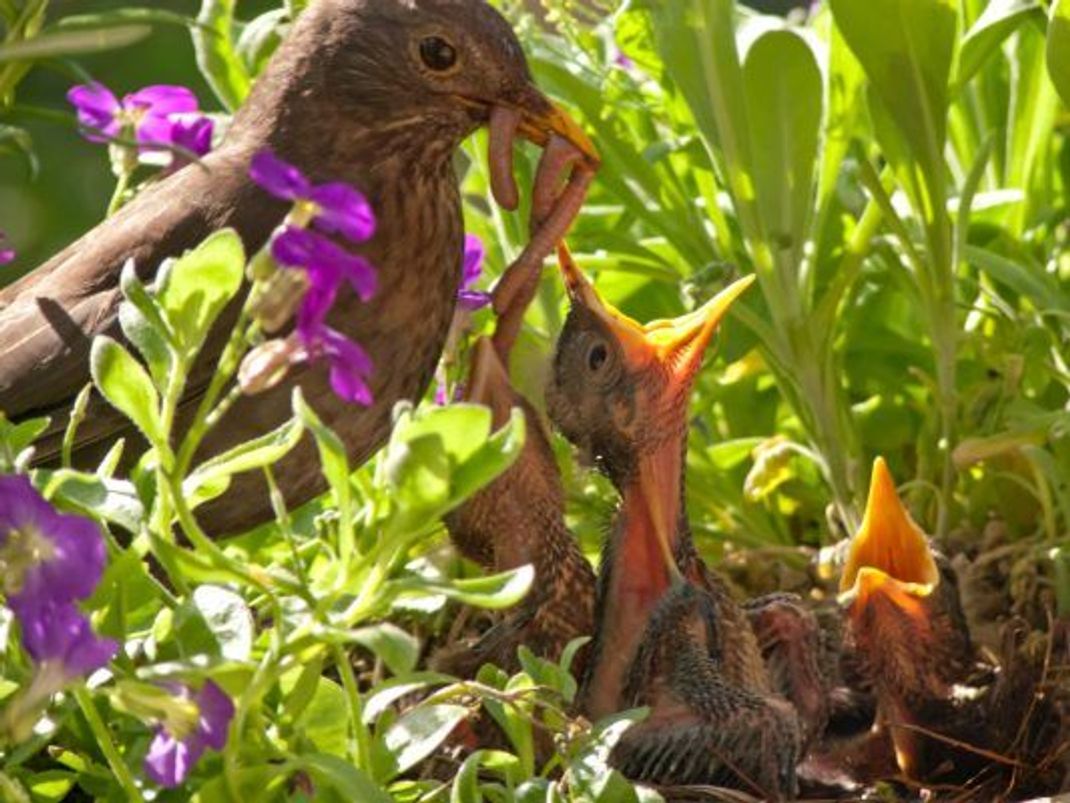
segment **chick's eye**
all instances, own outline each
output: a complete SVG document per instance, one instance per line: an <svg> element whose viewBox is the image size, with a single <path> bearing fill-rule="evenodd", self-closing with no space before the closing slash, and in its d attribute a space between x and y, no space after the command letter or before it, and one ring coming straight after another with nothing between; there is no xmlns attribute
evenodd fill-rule
<svg viewBox="0 0 1070 803"><path fill-rule="evenodd" d="M432 71L443 72L451 69L457 63L457 51L447 40L439 36L430 36L421 40L419 47L420 56L425 65Z"/></svg>
<svg viewBox="0 0 1070 803"><path fill-rule="evenodd" d="M588 368L593 372L598 371L604 364L608 356L607 350L604 344L599 343L592 346L588 352L587 359Z"/></svg>

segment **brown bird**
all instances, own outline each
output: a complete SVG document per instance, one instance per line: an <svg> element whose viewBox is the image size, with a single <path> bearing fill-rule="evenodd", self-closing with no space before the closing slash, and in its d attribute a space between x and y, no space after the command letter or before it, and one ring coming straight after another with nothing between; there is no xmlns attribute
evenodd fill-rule
<svg viewBox="0 0 1070 803"><path fill-rule="evenodd" d="M462 554L490 571L503 571L531 563L536 575L531 591L517 609L491 628L474 646L449 647L434 661L440 668L462 677L472 677L483 663L491 662L510 672L518 671L517 648L522 643L539 656L557 661L570 640L593 634L595 574L564 522L564 497L558 468L546 433L535 409L512 388L506 370L490 339L480 338L474 346L464 400L490 407L495 428L505 424L514 408L520 408L526 420L525 446L514 465L445 518L452 540ZM572 672L582 673L582 661L573 662Z"/></svg>
<svg viewBox="0 0 1070 803"><path fill-rule="evenodd" d="M131 258L143 280L152 279L162 260L182 253L222 226L238 230L250 254L261 247L289 209L252 183L247 174L252 157L266 148L303 171L312 181L346 181L366 193L380 222L375 237L358 251L378 268L379 288L374 300L364 305L348 287L340 295L327 323L364 346L376 368L369 385L376 401L368 409L347 405L332 395L324 367L311 364L263 395L238 401L211 434L196 457L208 457L277 426L290 416L290 395L295 384L346 444L350 460L359 464L385 441L395 401L421 397L430 380L449 327L461 274L463 233L460 196L452 159L460 143L476 129L490 122L492 183L497 197L508 207L517 203L510 156L516 133L541 145L566 140L586 156L565 190L556 196L560 176L545 170L538 196L557 198L515 271L526 284L577 212L596 160L593 148L575 124L535 89L519 43L505 20L482 0L316 0L302 13L236 117L222 145L199 165L190 165L139 195L133 202L26 277L0 292L0 408L11 418L52 415L52 427L38 445L38 460L55 460L72 398L88 380L90 342L99 333L121 338L118 320L120 269ZM207 528L216 533L240 530L268 518L272 509L262 481L255 472L235 478L229 493L201 510ZM73 461L91 467L119 436L138 437L129 423L97 398L78 434ZM313 446L307 438L275 468L280 488L292 506L324 490ZM236 304L218 323L193 371L176 419L180 434L189 423L236 315Z"/></svg>
<svg viewBox="0 0 1070 803"><path fill-rule="evenodd" d="M611 762L630 777L665 784L718 783L735 785L772 798L792 793L802 737L795 709L775 693L747 615L731 595L721 577L708 569L693 547L684 501L684 466L689 392L709 341L733 300L751 283L749 278L736 282L698 310L677 319L638 324L605 304L562 249L558 252L572 304L559 341L547 397L551 419L567 438L607 474L622 496L621 507L602 555L596 611L597 628L582 693L588 714L594 719L634 706L650 706L650 716L626 732L611 754Z"/></svg>
<svg viewBox="0 0 1070 803"><path fill-rule="evenodd" d="M1057 790L1043 787L1046 762L1047 783L1060 774L1048 759L1055 755L1060 726L1056 712L1042 693L1043 666L1022 649L1018 624L1008 623L998 664L985 659L973 646L960 602L955 575L948 562L932 550L927 538L902 504L886 463L878 457L874 465L867 507L862 526L852 541L841 580L840 600L845 610L845 644L866 681L872 685L877 701L876 722L867 740L887 743L888 763L912 781L980 784L994 781L1005 785L1008 776L1022 789L1029 788L1037 794ZM855 751L876 758L880 756L871 743Z"/></svg>

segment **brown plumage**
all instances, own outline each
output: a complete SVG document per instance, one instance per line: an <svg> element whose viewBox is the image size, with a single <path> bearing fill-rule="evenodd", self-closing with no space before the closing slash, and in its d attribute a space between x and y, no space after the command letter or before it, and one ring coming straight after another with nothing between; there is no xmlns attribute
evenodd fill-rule
<svg viewBox="0 0 1070 803"><path fill-rule="evenodd" d="M786 700L775 694L747 615L718 575L708 569L694 549L684 504L684 455L688 425L687 406L692 381L720 318L749 281L736 283L698 311L674 320L640 325L607 306L562 251L561 257L572 305L558 344L547 400L552 422L608 475L622 496L621 508L603 552L596 609L597 628L582 696L592 718L639 705L651 706L651 716L625 733L611 754L611 762L630 777L667 784L716 783L736 786L772 798L794 791L794 767L801 753L801 736L796 712Z"/></svg>
<svg viewBox="0 0 1070 803"><path fill-rule="evenodd" d="M518 671L517 647L522 644L541 657L557 661L570 640L593 633L595 575L564 522L564 498L558 468L541 420L532 406L512 388L506 372L490 340L482 337L475 345L464 400L490 407L495 427L505 424L514 406L524 412L526 427L525 447L514 465L445 518L452 540L462 554L491 571L504 571L531 563L535 572L534 584L524 601L473 645L453 646L436 658L437 666L460 676L473 676L481 664L491 662L511 672ZM582 659L572 664L573 672L582 672Z"/></svg>
<svg viewBox="0 0 1070 803"><path fill-rule="evenodd" d="M143 279L151 279L163 258L181 253L221 226L236 228L250 253L261 247L288 209L252 183L247 176L251 157L265 148L297 166L314 181L337 180L354 184L368 196L380 221L375 237L359 251L379 269L379 291L371 302L363 305L348 288L342 291L328 323L364 346L377 366L370 384L376 403L366 409L345 404L333 396L322 365L295 372L270 392L237 403L206 441L197 458L207 457L276 426L288 417L294 384L342 438L354 463L364 461L386 438L395 401L420 397L430 380L448 330L461 271L463 232L460 197L451 158L462 140L504 109L521 121L509 130L545 144L555 132L594 155L579 130L534 88L519 44L505 20L482 0L316 0L303 12L235 119L224 143L200 165L190 165L142 194L116 215L0 294L0 406L10 418L53 415L53 427L39 445L39 460L56 458L70 400L88 380L88 349L95 334L122 338L117 319L120 269L131 258ZM207 527L216 533L242 529L270 517L270 503L261 478L254 473L236 478L229 493L201 510ZM75 464L92 466L117 437L137 438L130 424L96 398L74 448ZM274 469L288 504L301 503L324 489L313 445L306 439ZM234 317L236 306L217 325L194 372L176 417L179 432L188 424ZM456 54L456 63L443 70L428 64L420 44L433 37L444 39ZM543 254L526 253L529 269Z"/></svg>

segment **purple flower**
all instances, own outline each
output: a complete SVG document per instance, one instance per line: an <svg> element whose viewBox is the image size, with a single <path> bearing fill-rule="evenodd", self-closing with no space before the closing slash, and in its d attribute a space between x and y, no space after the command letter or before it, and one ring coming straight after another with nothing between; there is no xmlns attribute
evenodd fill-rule
<svg viewBox="0 0 1070 803"><path fill-rule="evenodd" d="M283 161L269 151L262 151L253 158L250 167L250 176L258 184L274 196L305 208L301 211L315 227L327 233L339 233L356 244L366 241L375 233L376 219L370 204L361 192L345 183L335 182L318 185L312 184L298 168Z"/></svg>
<svg viewBox="0 0 1070 803"><path fill-rule="evenodd" d="M458 295L458 304L462 310L474 311L486 306L491 300L490 293L471 289L481 275L485 253L483 244L479 237L468 233L465 238L462 282Z"/></svg>
<svg viewBox="0 0 1070 803"><path fill-rule="evenodd" d="M211 119L202 115L179 115L172 120L169 141L174 147L183 149L199 157L205 156L211 149L214 124Z"/></svg>
<svg viewBox="0 0 1070 803"><path fill-rule="evenodd" d="M114 640L96 637L88 620L73 602L26 600L20 597L11 597L9 603L21 626L23 646L36 663L56 669L64 682L86 675L106 665L116 654L119 645Z"/></svg>
<svg viewBox="0 0 1070 803"><path fill-rule="evenodd" d="M80 124L84 129L86 138L94 142L105 142L115 138L125 131L131 132L141 146L147 148L173 145L174 116L198 112L197 98L187 87L168 85L156 85L147 87L127 95L120 101L108 88L97 82L85 85L74 86L68 93L68 100L76 108Z"/></svg>
<svg viewBox="0 0 1070 803"><path fill-rule="evenodd" d="M0 265L4 265L13 261L16 256L15 250L5 244L7 238L3 232L0 232Z"/></svg>
<svg viewBox="0 0 1070 803"><path fill-rule="evenodd" d="M304 324L299 320L297 332L302 348L295 357L296 361L326 359L329 365L331 386L336 395L348 402L369 406L374 400L366 381L375 368L371 360L363 349L344 335L320 323Z"/></svg>
<svg viewBox="0 0 1070 803"><path fill-rule="evenodd" d="M348 283L363 301L368 301L375 293L377 280L374 268L363 258L349 253L322 235L293 225L287 225L273 239L271 248L273 257L283 266L305 268L310 282L310 288L301 306L302 313L307 321L322 322L334 301L338 290L343 283Z"/></svg>
<svg viewBox="0 0 1070 803"><path fill-rule="evenodd" d="M17 604L28 608L41 608L48 604L57 605L88 597L99 582L105 561L105 547L99 527L92 520L79 516L61 514L48 503L24 476L0 476L0 583L14 609Z"/></svg>
<svg viewBox="0 0 1070 803"><path fill-rule="evenodd" d="M175 787L182 784L207 747L221 751L226 745L228 728L235 711L233 702L221 688L209 679L195 696L187 686L177 684L174 688L177 696L191 703L196 709L196 722L192 724L174 725L169 728L161 725L157 730L144 763L145 774L155 782L164 787Z"/></svg>

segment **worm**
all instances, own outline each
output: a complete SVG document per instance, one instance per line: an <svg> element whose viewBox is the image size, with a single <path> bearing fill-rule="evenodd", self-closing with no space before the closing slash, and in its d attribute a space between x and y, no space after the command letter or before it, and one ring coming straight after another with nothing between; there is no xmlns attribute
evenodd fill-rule
<svg viewBox="0 0 1070 803"><path fill-rule="evenodd" d="M593 167L581 160L574 167L565 187L519 257L509 266L492 292L493 309L499 315L493 342L500 356L507 357L521 325L524 314L536 291L543 261L564 237L581 208L594 175Z"/></svg>
<svg viewBox="0 0 1070 803"><path fill-rule="evenodd" d="M519 194L513 171L513 148L516 135L522 116L520 111L502 106L496 106L491 110L489 126L488 158L490 173L490 184L492 193L497 203L502 207L511 211L517 208L519 201Z"/></svg>
<svg viewBox="0 0 1070 803"><path fill-rule="evenodd" d="M561 183L561 178L567 168L582 157L581 152L564 138L556 134L551 134L539 162L532 193L531 222L531 231L536 231L552 212L557 193Z"/></svg>

